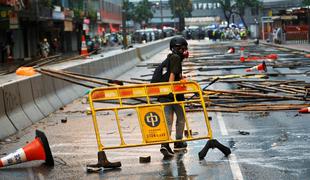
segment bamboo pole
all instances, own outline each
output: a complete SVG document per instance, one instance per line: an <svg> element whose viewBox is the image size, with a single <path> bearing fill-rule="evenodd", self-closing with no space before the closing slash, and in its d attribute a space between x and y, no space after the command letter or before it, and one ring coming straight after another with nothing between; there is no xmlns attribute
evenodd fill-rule
<svg viewBox="0 0 310 180"><path fill-rule="evenodd" d="M238 86L250 88L266 92L270 92L275 93L276 91L276 90L261 88L263 87L258 87L251 84L239 83L237 83Z"/></svg>
<svg viewBox="0 0 310 180"><path fill-rule="evenodd" d="M106 80L110 81L109 80L113 81L115 79L113 79L102 77L93 76L85 74L73 72L60 70L62 71L61 72L69 74L78 76L83 77L92 78L97 79ZM127 83L136 84L143 84L140 82L133 81L121 80L116 80L118 81Z"/></svg>
<svg viewBox="0 0 310 180"><path fill-rule="evenodd" d="M53 77L59 79L75 84L83 86L89 88L95 88L95 86L88 85L84 83L79 82L71 79L66 78L60 75L51 73L47 71L43 71L38 69L36 69L36 71L42 74Z"/></svg>
<svg viewBox="0 0 310 180"><path fill-rule="evenodd" d="M81 80L90 82L102 85L111 86L115 86L115 84L107 83L100 81L95 80L88 78L83 77L75 75L68 74L63 72L61 72L57 70L45 69L41 69L42 71L51 72L49 73L54 73L68 77Z"/></svg>
<svg viewBox="0 0 310 180"><path fill-rule="evenodd" d="M259 88L264 89L268 89L272 91L277 92L277 91L280 92L294 94L295 94L297 93L289 90L285 90L278 88L269 86L256 84L250 83L240 83L238 84L248 85Z"/></svg>
<svg viewBox="0 0 310 180"><path fill-rule="evenodd" d="M305 100L305 99L297 97L291 96L286 96L272 95L257 93L249 93L239 92L231 90L208 90L206 91L220 93L234 94L248 96L254 96L268 98L277 98L282 99L299 100Z"/></svg>

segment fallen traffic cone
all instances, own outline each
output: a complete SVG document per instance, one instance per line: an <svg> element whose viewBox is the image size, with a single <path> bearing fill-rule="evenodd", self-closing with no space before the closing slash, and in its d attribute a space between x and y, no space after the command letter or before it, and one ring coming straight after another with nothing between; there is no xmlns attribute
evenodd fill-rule
<svg viewBox="0 0 310 180"><path fill-rule="evenodd" d="M270 54L266 56L267 59L276 60L278 59L278 55L276 54Z"/></svg>
<svg viewBox="0 0 310 180"><path fill-rule="evenodd" d="M85 37L83 34L82 37L81 50L81 54L79 55L83 56L87 58L89 57L89 55L86 44Z"/></svg>
<svg viewBox="0 0 310 180"><path fill-rule="evenodd" d="M245 61L244 53L244 49L242 46L240 49L240 61L243 62Z"/></svg>
<svg viewBox="0 0 310 180"><path fill-rule="evenodd" d="M37 160L45 160L45 164L49 166L54 166L54 162L51 151L49 146L48 141L44 133L38 130L36 130L36 138L32 142L10 154L0 159L0 168L7 166L8 166L21 163L28 161Z"/></svg>
<svg viewBox="0 0 310 180"><path fill-rule="evenodd" d="M305 107L307 108L301 108L299 111L299 113L310 113L310 107Z"/></svg>
<svg viewBox="0 0 310 180"><path fill-rule="evenodd" d="M231 47L230 46L227 52L229 54L234 54L235 52L235 48Z"/></svg>
<svg viewBox="0 0 310 180"><path fill-rule="evenodd" d="M251 68L246 69L246 72L251 72L255 70L262 71L268 72L267 71L267 67L264 61L262 61L264 62L260 64Z"/></svg>
<svg viewBox="0 0 310 180"><path fill-rule="evenodd" d="M35 74L36 74L36 72L34 68L32 67L22 67L24 66L20 67L16 70L16 74L22 76L31 76Z"/></svg>

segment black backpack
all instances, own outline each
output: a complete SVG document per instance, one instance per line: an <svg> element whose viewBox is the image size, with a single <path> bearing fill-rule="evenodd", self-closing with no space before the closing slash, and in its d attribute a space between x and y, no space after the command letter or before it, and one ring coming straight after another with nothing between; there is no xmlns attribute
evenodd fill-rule
<svg viewBox="0 0 310 180"><path fill-rule="evenodd" d="M151 80L151 83L166 82L170 81L169 80L170 74L170 63L169 58L167 58L157 67L156 67ZM163 69L166 68L167 70L163 75Z"/></svg>

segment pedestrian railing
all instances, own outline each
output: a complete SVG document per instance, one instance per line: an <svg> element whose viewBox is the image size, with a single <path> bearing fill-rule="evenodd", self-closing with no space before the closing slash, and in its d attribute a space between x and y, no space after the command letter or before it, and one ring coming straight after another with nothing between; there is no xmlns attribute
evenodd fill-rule
<svg viewBox="0 0 310 180"><path fill-rule="evenodd" d="M309 39L309 35L308 32L302 31L292 31L294 32L289 32L283 33L284 35L283 40L284 38L284 43L286 43L291 44L289 43L296 44L304 44L308 43Z"/></svg>
<svg viewBox="0 0 310 180"><path fill-rule="evenodd" d="M113 168L121 166L120 162L110 163L106 158L104 150L122 148L136 147L176 142L206 139L212 139L212 132L208 117L208 115L200 86L195 82L191 81L189 82L175 82L147 84L143 84L97 88L93 89L89 94L89 102L99 151L98 154L98 164L92 165L88 165L88 167L96 167ZM205 124L207 131L206 135L202 135L198 137L194 136L190 133L181 140L172 139L170 135L164 111L164 107L170 105L177 104L181 106L185 117L185 126L188 132L192 132L190 127L190 123L188 119L188 114L186 114L185 106L199 103L202 107ZM122 122L119 116L119 112L123 110L133 110L137 116L140 128L142 140L140 144L130 143L124 138L121 126ZM102 128L100 128L97 119L98 112L109 111L114 113L117 130L120 141L120 145L110 145L104 144L101 138ZM226 155L230 154L229 148L225 147L218 147L218 142L215 140L210 143L200 152L199 157L204 158L209 148L217 147ZM173 97L173 102L161 103L155 100L160 96L168 96ZM198 98L190 98L183 101L177 101L177 94L191 95L190 96L196 95ZM139 102L138 104L128 104L132 100ZM104 102L113 102L113 104L107 104Z"/></svg>

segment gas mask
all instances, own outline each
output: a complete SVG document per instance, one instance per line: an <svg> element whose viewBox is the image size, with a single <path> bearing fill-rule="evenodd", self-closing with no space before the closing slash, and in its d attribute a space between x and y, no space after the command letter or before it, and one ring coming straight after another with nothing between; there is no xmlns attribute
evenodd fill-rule
<svg viewBox="0 0 310 180"><path fill-rule="evenodd" d="M187 50L185 50L182 55L184 59L185 58L188 58L189 56L189 51Z"/></svg>
<svg viewBox="0 0 310 180"><path fill-rule="evenodd" d="M177 48L173 49L173 53L177 54L178 55L183 59L190 57L189 56L189 50L188 52L187 47L182 48L176 47Z"/></svg>

